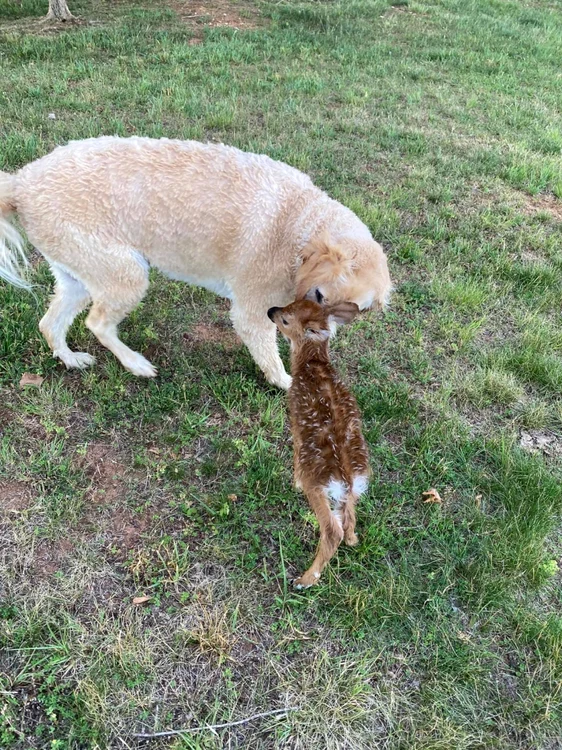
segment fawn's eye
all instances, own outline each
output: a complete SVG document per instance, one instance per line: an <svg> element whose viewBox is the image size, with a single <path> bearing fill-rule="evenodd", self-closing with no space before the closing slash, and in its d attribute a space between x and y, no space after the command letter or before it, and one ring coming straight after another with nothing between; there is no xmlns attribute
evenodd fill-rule
<svg viewBox="0 0 562 750"><path fill-rule="evenodd" d="M282 321L283 325L287 326L288 325L288 321L284 318L282 318Z"/></svg>

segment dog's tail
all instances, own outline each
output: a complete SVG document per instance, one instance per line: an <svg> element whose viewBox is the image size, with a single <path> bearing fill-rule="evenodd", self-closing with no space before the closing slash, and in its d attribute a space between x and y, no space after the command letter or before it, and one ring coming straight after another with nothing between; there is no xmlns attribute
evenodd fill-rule
<svg viewBox="0 0 562 750"><path fill-rule="evenodd" d="M24 251L24 242L21 235L7 217L16 209L14 191L15 178L11 175L0 171L0 278L13 285L31 291L31 285L25 278L25 273L28 267L28 261Z"/></svg>

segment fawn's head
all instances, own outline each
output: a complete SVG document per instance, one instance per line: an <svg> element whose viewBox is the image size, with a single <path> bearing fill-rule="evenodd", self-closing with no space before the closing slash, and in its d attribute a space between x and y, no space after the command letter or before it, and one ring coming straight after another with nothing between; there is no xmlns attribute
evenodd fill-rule
<svg viewBox="0 0 562 750"><path fill-rule="evenodd" d="M275 324L285 339L291 343L292 348L298 347L307 341L325 342L334 334L338 325L350 323L360 310L355 303L347 302L339 302L329 305L320 305L321 299L317 302L305 299L294 302L282 308L273 307L268 310L268 316Z"/></svg>

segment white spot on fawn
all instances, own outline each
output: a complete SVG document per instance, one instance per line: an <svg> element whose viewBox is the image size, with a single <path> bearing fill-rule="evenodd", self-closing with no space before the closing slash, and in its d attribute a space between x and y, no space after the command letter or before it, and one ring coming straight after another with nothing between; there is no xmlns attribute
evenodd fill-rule
<svg viewBox="0 0 562 750"><path fill-rule="evenodd" d="M359 475L354 478L352 486L352 491L355 496L358 496L362 494L367 490L368 486L368 477L364 475Z"/></svg>
<svg viewBox="0 0 562 750"><path fill-rule="evenodd" d="M347 490L346 486L344 482L340 480L331 479L325 490L329 497L338 505L344 500Z"/></svg>
<svg viewBox="0 0 562 750"><path fill-rule="evenodd" d="M331 501L332 511L333 515L341 522L341 507L345 500L348 489L344 482L340 480L331 479L329 483L325 488L325 491Z"/></svg>

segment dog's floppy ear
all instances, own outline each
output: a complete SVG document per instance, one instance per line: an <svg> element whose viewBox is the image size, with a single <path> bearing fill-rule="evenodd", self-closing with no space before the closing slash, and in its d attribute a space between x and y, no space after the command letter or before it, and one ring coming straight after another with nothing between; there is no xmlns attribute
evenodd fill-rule
<svg viewBox="0 0 562 750"><path fill-rule="evenodd" d="M337 325L349 324L354 319L359 312L359 307L354 303L341 301L343 302L337 302L328 307L328 321Z"/></svg>

